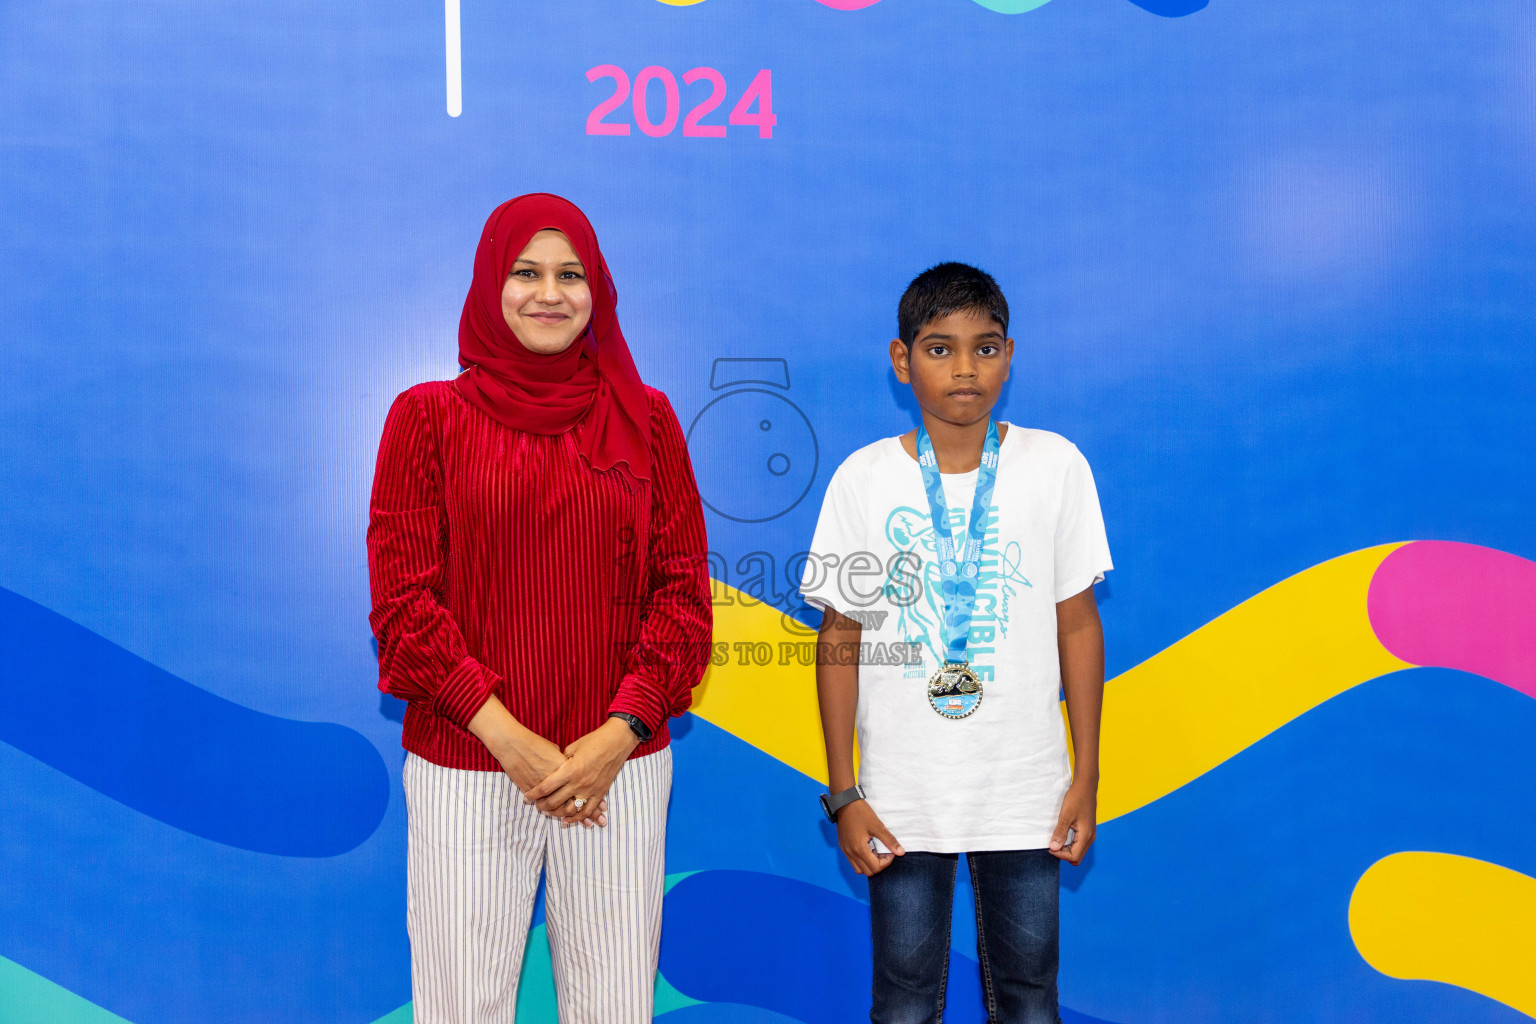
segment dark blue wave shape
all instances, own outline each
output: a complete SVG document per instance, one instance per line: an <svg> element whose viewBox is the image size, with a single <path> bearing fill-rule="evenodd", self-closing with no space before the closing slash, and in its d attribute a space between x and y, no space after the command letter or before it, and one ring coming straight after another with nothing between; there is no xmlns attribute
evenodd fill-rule
<svg viewBox="0 0 1536 1024"><path fill-rule="evenodd" d="M1209 0L1130 0L1137 6L1153 14L1169 18L1186 16L1204 9L1208 4Z"/></svg>
<svg viewBox="0 0 1536 1024"><path fill-rule="evenodd" d="M803 882L759 872L725 870L700 872L682 880L668 892L663 906L668 936L662 952L662 973L680 992L703 1001L749 1004L811 1024L854 1021L868 1018L870 944L868 910L860 901Z"/></svg>
<svg viewBox="0 0 1536 1024"><path fill-rule="evenodd" d="M668 981L687 996L713 1003L746 1004L808 1024L839 1024L868 1018L871 944L868 907L856 899L804 882L760 872L723 870L691 874L671 889L664 904L668 939L663 943L661 969ZM961 1024L980 1023L984 1016L977 998L946 1006L945 1019ZM976 961L952 949L950 973L973 976L979 991L979 968ZM1108 1024L1063 1008L1062 1024ZM733 1019L700 1011L699 1021Z"/></svg>
<svg viewBox="0 0 1536 1024"><path fill-rule="evenodd" d="M68 619L0 587L0 738L104 795L188 833L246 850L297 857L330 857L355 848L376 830L389 802L387 767L373 744L357 732L337 724L300 722L263 714L195 687Z"/></svg>

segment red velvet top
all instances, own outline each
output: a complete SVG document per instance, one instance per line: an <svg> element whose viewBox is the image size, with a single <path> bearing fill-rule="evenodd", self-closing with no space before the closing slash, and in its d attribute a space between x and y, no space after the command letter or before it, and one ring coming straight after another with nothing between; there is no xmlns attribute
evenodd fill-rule
<svg viewBox="0 0 1536 1024"><path fill-rule="evenodd" d="M501 766L465 726L493 692L524 726L562 747L602 724L612 710L636 715L654 732L631 756L653 753L669 744L668 718L686 711L708 660L713 620L702 507L680 425L665 395L649 386L652 479L634 486L616 469L594 473L581 460L571 433L544 436L507 427L468 404L446 380L417 385L398 396L384 426L372 495L367 541L373 609L369 620L379 644L380 689L408 701L402 740L404 748L444 767L496 771Z"/></svg>

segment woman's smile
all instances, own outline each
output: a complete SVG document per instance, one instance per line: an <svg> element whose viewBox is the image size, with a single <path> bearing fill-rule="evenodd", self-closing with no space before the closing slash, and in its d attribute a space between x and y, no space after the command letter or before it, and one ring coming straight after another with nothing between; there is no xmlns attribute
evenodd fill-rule
<svg viewBox="0 0 1536 1024"><path fill-rule="evenodd" d="M501 299L503 314L509 328L525 348L543 354L556 354L568 348L587 326L592 312L592 299L585 268L563 232L547 228L536 233L515 260L503 283Z"/></svg>

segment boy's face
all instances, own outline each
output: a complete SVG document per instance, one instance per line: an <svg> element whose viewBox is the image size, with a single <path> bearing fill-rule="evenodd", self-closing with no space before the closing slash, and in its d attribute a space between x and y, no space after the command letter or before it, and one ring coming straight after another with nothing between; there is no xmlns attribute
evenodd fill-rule
<svg viewBox="0 0 1536 1024"><path fill-rule="evenodd" d="M890 355L898 379L910 385L921 408L929 415L958 426L985 420L1000 396L1001 387L1008 377L1014 345L1012 338L1005 338L998 323L982 311L959 311L923 324L909 349L898 339L891 342Z"/></svg>

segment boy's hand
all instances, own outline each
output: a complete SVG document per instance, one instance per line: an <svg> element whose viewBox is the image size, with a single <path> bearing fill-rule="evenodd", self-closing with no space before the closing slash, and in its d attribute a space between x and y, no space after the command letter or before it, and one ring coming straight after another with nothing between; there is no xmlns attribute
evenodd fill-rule
<svg viewBox="0 0 1536 1024"><path fill-rule="evenodd" d="M1090 783L1074 781L1065 795L1057 826L1050 840L1049 849L1052 855L1074 865L1079 864L1095 839L1096 831L1096 786ZM1069 829L1076 831L1071 845L1067 845L1067 834Z"/></svg>
<svg viewBox="0 0 1536 1024"><path fill-rule="evenodd" d="M859 875L872 876L885 869L897 855L904 855L904 850L865 800L857 800L838 811L836 824L840 848ZM872 837L879 840L892 853L876 854L868 843Z"/></svg>

